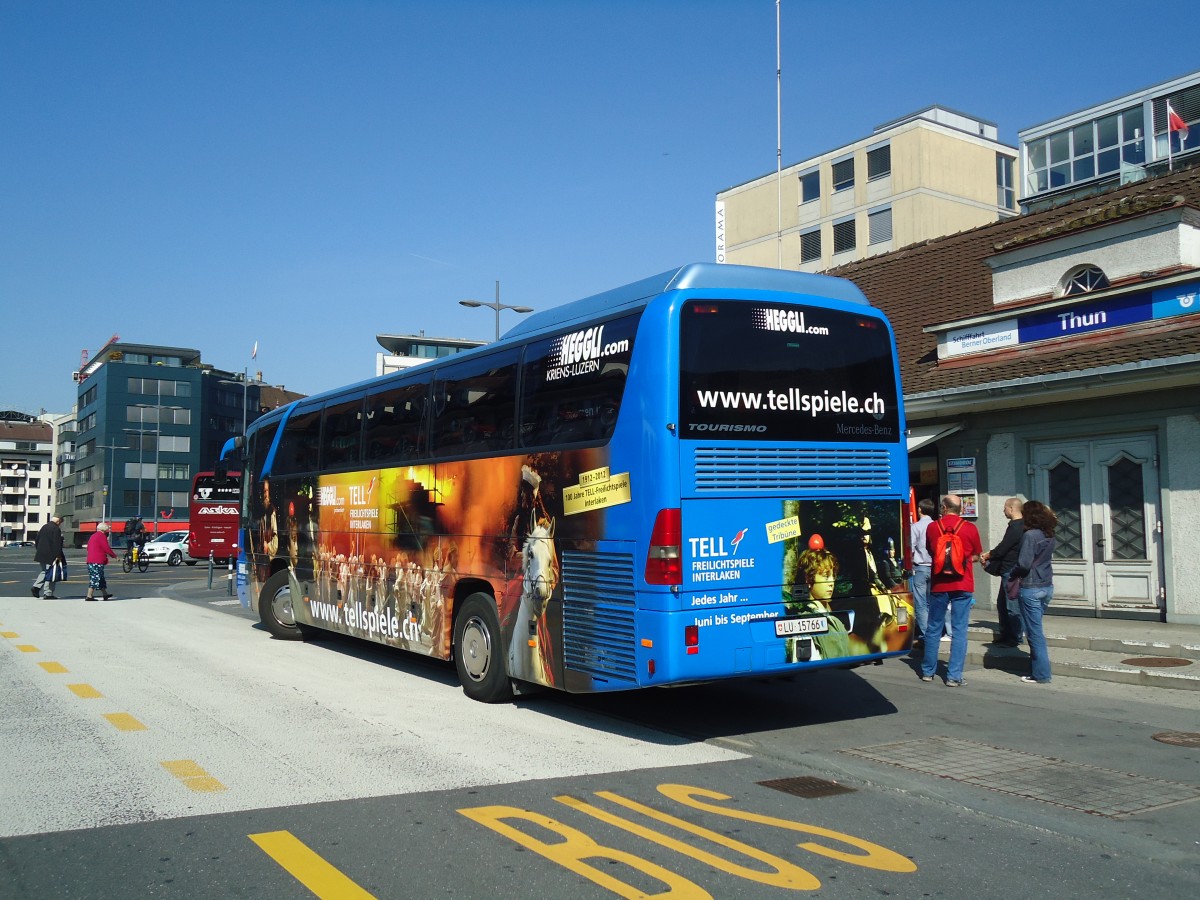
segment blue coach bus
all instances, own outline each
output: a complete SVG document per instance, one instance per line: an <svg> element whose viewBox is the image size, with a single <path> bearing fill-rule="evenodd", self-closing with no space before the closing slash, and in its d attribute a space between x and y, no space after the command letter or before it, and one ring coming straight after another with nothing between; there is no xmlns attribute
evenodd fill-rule
<svg viewBox="0 0 1200 900"><path fill-rule="evenodd" d="M297 639L325 629L455 662L465 693L484 702L504 701L531 684L577 692L608 691L855 665L905 653L912 643L912 608L902 570L908 474L895 342L888 320L850 282L817 275L728 265L694 264L528 317L493 345L296 401L255 421L245 438L239 595L276 638Z"/></svg>

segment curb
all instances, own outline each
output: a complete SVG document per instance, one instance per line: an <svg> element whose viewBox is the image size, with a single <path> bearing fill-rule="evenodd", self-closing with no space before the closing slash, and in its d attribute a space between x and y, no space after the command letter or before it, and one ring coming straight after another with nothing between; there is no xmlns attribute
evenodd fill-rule
<svg viewBox="0 0 1200 900"><path fill-rule="evenodd" d="M1200 665L1172 668L1130 665L1124 661L1131 657L1167 657L1200 661L1200 648L1194 645L1095 638L1047 634L1047 644L1051 651L1051 671L1054 676L1077 677L1142 686L1182 690L1200 690ZM1026 650L1006 647L979 647L983 642L992 640L995 634L991 629L971 628L969 636L967 663L981 668L1005 671L1023 675L1029 672L1029 658ZM939 655L948 655L948 645Z"/></svg>

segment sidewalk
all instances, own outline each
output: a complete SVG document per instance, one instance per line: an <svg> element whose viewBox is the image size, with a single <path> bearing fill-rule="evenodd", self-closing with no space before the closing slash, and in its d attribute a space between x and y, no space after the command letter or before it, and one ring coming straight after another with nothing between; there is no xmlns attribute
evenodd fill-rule
<svg viewBox="0 0 1200 900"><path fill-rule="evenodd" d="M1044 625L1053 675L1085 678L1174 689L1200 690L1200 626L1105 618L1046 615ZM991 645L999 629L992 611L978 610L969 628L968 666L1001 670L1023 675L1029 672L1028 645L1012 648ZM942 642L940 656L948 658L949 642Z"/></svg>

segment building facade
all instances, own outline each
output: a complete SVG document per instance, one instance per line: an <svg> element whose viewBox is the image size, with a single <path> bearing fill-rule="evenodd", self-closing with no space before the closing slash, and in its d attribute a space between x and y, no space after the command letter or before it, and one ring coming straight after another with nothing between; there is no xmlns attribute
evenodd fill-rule
<svg viewBox="0 0 1200 900"><path fill-rule="evenodd" d="M53 428L51 424L16 411L2 411L0 415L0 546L13 542L32 541L53 512Z"/></svg>
<svg viewBox="0 0 1200 900"><path fill-rule="evenodd" d="M1052 613L1132 617L1200 625L1200 393L1200 168L1145 178L1103 193L832 270L830 274L851 278L887 313L895 325L910 432L910 466L918 495L962 492L988 546L996 544L1007 525L1001 511L1008 496L1043 500L1059 515ZM988 582L981 576L977 600L988 602Z"/></svg>
<svg viewBox="0 0 1200 900"><path fill-rule="evenodd" d="M717 261L815 272L1012 216L1017 213L1016 150L998 141L997 125L937 105L877 127L869 137L716 194Z"/></svg>
<svg viewBox="0 0 1200 900"><path fill-rule="evenodd" d="M118 342L107 345L78 375L78 394L73 451L60 448L60 457L72 456L71 470L60 477L55 504L64 517L64 534L78 547L101 521L110 521L118 534L127 518L141 516L152 533L187 528L189 496L192 476L213 467L224 443L265 411L300 395L247 379L245 373L229 373L203 363L198 350Z"/></svg>
<svg viewBox="0 0 1200 900"><path fill-rule="evenodd" d="M1172 170L1176 165L1187 166L1200 151L1200 72L1194 72L1022 130L1019 134L1022 180L1021 205L1032 212L1100 192L1121 184ZM1167 106L1177 117L1173 129Z"/></svg>
<svg viewBox="0 0 1200 900"><path fill-rule="evenodd" d="M377 334L377 341L385 352L377 352L375 375L379 376L397 371L435 359L443 358L481 345L485 342L455 338L434 338L423 335L403 335Z"/></svg>

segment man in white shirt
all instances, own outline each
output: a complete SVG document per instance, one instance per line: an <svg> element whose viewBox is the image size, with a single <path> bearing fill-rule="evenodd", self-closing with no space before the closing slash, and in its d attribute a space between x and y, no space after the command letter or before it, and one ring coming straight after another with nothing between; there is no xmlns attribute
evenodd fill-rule
<svg viewBox="0 0 1200 900"><path fill-rule="evenodd" d="M918 629L917 640L925 640L928 620L928 601L932 558L927 545L926 532L932 522L932 514L936 506L931 499L922 499L918 503L919 519L910 526L910 548L912 568L910 587ZM932 639L938 642L940 634Z"/></svg>

